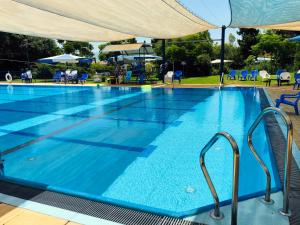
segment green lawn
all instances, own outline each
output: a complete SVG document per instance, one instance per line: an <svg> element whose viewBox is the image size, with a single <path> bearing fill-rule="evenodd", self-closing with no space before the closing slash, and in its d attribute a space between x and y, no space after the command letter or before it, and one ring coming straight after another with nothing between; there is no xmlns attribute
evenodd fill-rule
<svg viewBox="0 0 300 225"><path fill-rule="evenodd" d="M183 78L181 83L184 84L192 84L215 85L219 85L220 83L219 78L220 80L219 75L213 75L209 76L193 77L187 78ZM254 81L249 80L243 81L237 80L239 79L233 80L227 80L227 78L225 74L224 80L224 84L227 85L254 85L254 82ZM33 83L54 83L52 79L35 79L34 78ZM261 81L261 77L258 77L258 79L255 83L256 86L265 85L265 83ZM95 84L95 83L92 78L89 78L86 83L91 84ZM16 79L12 81L16 83L21 83L21 79ZM274 79L271 84L271 86L275 86L278 84L277 83ZM292 74L291 83L293 83L294 79ZM272 78L275 78L274 74L273 76L272 74ZM161 84L161 81L157 82Z"/></svg>
<svg viewBox="0 0 300 225"><path fill-rule="evenodd" d="M186 78L182 79L182 84L213 84L218 85L220 82L220 76L218 75L213 75L211 76L200 77L196 77ZM224 84L227 85L236 85L234 84L243 85L253 85L254 83L254 81L249 80L243 81L239 81L238 79L234 80L227 80L226 75L224 78ZM265 83L262 83L260 77L259 77L257 81L255 81L255 84L258 85L262 85ZM272 83L275 84L275 82Z"/></svg>

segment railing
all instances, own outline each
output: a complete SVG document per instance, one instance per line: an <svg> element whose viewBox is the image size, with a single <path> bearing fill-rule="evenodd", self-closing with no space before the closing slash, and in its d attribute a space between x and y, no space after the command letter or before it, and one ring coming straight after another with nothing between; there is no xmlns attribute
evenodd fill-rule
<svg viewBox="0 0 300 225"><path fill-rule="evenodd" d="M219 132L214 135L201 151L200 156L200 165L203 172L206 180L209 186L211 192L214 199L215 204L215 208L210 215L211 215L212 218L217 219L222 219L224 215L220 212L220 208L219 199L216 191L209 175L207 169L205 165L205 155L208 150L213 146L220 137L222 137L226 138L229 142L232 148L234 154L233 169L233 187L232 196L231 219L231 225L236 225L237 223L238 200L238 190L239 168L239 150L236 142L233 137L229 134L225 132Z"/></svg>
<svg viewBox="0 0 300 225"><path fill-rule="evenodd" d="M286 148L285 167L284 184L283 191L284 195L283 202L283 208L280 210L281 214L288 216L290 215L289 206L289 199L288 194L289 196L290 180L291 169L292 153L293 128L292 123L288 115L284 112L277 108L273 107L268 107L261 112L250 128L248 132L248 144L252 152L262 167L266 174L267 180L266 188L266 192L264 200L267 203L273 203L270 197L271 187L271 179L270 174L268 169L262 160L258 155L256 151L253 146L252 139L252 135L254 131L261 121L263 119L264 115L270 112L274 112L279 114L285 123L287 127L287 144Z"/></svg>

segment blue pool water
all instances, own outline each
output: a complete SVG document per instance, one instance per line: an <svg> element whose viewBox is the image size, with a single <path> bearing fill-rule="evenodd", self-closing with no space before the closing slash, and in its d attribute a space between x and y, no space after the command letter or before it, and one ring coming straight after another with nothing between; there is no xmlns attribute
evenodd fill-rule
<svg viewBox="0 0 300 225"><path fill-rule="evenodd" d="M252 197L263 192L265 188L265 175L248 148L246 134L251 124L261 110L260 102L262 97L258 89L248 88L225 88L220 91L216 88L200 89L150 89L122 87L118 88L103 87L97 88L85 87L0 86L0 147L4 160L4 174L5 178L33 186L37 185L47 189L96 200L104 201L157 213L179 217L192 214L213 206L213 200L199 165L199 153L202 148L217 131L227 131L235 138L240 148L240 174L239 195L241 199ZM221 201L226 204L231 199L232 187L232 152L228 143L220 139L207 154L206 163ZM278 190L280 185L267 134L262 123L254 134L254 144L271 171L273 190Z"/></svg>

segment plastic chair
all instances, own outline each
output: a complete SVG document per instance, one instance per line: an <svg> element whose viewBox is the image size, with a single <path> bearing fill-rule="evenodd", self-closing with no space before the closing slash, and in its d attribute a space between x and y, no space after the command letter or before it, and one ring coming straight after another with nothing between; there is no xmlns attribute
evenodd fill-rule
<svg viewBox="0 0 300 225"><path fill-rule="evenodd" d="M176 70L178 71L175 71L173 78L173 82L176 80L180 81L178 82L181 83L181 79L183 72L180 70Z"/></svg>
<svg viewBox="0 0 300 225"><path fill-rule="evenodd" d="M279 77L279 81L278 79L279 83L279 87L283 82L287 82L289 85L291 77L291 76L289 72L282 72Z"/></svg>
<svg viewBox="0 0 300 225"><path fill-rule="evenodd" d="M277 109L280 105L280 104L284 104L289 105L294 107L295 113L297 115L299 115L298 104L299 99L300 101L300 92L297 94L282 94L279 99L276 99L276 105ZM289 101L285 99L295 99L295 101Z"/></svg>
<svg viewBox="0 0 300 225"><path fill-rule="evenodd" d="M79 79L77 80L82 84L84 84L88 78L88 74L87 73L83 73Z"/></svg>
<svg viewBox="0 0 300 225"><path fill-rule="evenodd" d="M247 80L248 75L248 71L246 70L242 70L241 73L240 77L239 75L239 80Z"/></svg>
<svg viewBox="0 0 300 225"><path fill-rule="evenodd" d="M252 70L250 74L251 75L250 79L256 81L257 79L258 74L258 70Z"/></svg>
<svg viewBox="0 0 300 225"><path fill-rule="evenodd" d="M295 81L293 89L295 89L297 86L297 90L300 86L300 73L297 72L294 77Z"/></svg>
<svg viewBox="0 0 300 225"><path fill-rule="evenodd" d="M125 76L125 80L124 83L129 83L131 81L132 71L127 71Z"/></svg>
<svg viewBox="0 0 300 225"><path fill-rule="evenodd" d="M230 80L234 79L235 81L236 77L235 79L236 74L236 70L231 70L227 76L227 79L231 79Z"/></svg>
<svg viewBox="0 0 300 225"><path fill-rule="evenodd" d="M59 82L60 83L62 79L62 76L63 72L59 70L55 72L53 78L53 79L55 82Z"/></svg>
<svg viewBox="0 0 300 225"><path fill-rule="evenodd" d="M170 80L171 83L173 80L174 72L172 71L168 71L166 75L164 77L164 82L166 83L167 80Z"/></svg>
<svg viewBox="0 0 300 225"><path fill-rule="evenodd" d="M139 84L141 84L145 83L145 75L143 73L139 75Z"/></svg>

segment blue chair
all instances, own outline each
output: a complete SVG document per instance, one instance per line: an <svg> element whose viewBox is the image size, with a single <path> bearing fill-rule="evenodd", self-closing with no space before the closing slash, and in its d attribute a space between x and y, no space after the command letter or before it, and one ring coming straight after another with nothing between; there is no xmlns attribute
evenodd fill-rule
<svg viewBox="0 0 300 225"><path fill-rule="evenodd" d="M251 74L250 79L256 81L258 76L258 70L252 70L250 74L250 76Z"/></svg>
<svg viewBox="0 0 300 225"><path fill-rule="evenodd" d="M239 80L247 80L248 75L248 71L246 70L242 70L241 73L240 77L239 75Z"/></svg>
<svg viewBox="0 0 300 225"><path fill-rule="evenodd" d="M181 78L183 74L184 73L180 70L176 70L178 71L175 71L174 76L171 78L173 78L173 82L176 80L178 80L180 84L181 82Z"/></svg>
<svg viewBox="0 0 300 225"><path fill-rule="evenodd" d="M287 71L284 69L278 69L276 72L277 79L280 79L280 74Z"/></svg>
<svg viewBox="0 0 300 225"><path fill-rule="evenodd" d="M54 81L57 82L61 82L63 73L63 72L59 70L55 72L53 78Z"/></svg>
<svg viewBox="0 0 300 225"><path fill-rule="evenodd" d="M142 72L139 76L139 84L141 84L145 83L145 76Z"/></svg>
<svg viewBox="0 0 300 225"><path fill-rule="evenodd" d="M129 83L131 80L132 75L132 71L127 71L125 77L124 83Z"/></svg>
<svg viewBox="0 0 300 225"><path fill-rule="evenodd" d="M82 73L81 77L77 80L82 84L84 84L88 78L88 74L86 73Z"/></svg>
<svg viewBox="0 0 300 225"><path fill-rule="evenodd" d="M28 79L27 73L25 72L23 73L21 73L21 78L22 82L26 82Z"/></svg>
<svg viewBox="0 0 300 225"><path fill-rule="evenodd" d="M300 73L296 73L294 77L295 79L295 83L293 88L294 90L297 86L297 90L300 86Z"/></svg>
<svg viewBox="0 0 300 225"><path fill-rule="evenodd" d="M236 74L236 70L231 70L227 76L227 79L231 79L230 80L234 79L235 81L236 77L235 79Z"/></svg>
<svg viewBox="0 0 300 225"><path fill-rule="evenodd" d="M280 105L280 104L284 104L289 105L294 107L295 113L297 115L299 115L298 104L299 99L300 101L300 92L297 94L282 94L279 99L276 99L276 105L277 109ZM289 101L285 99L295 99L295 101Z"/></svg>

